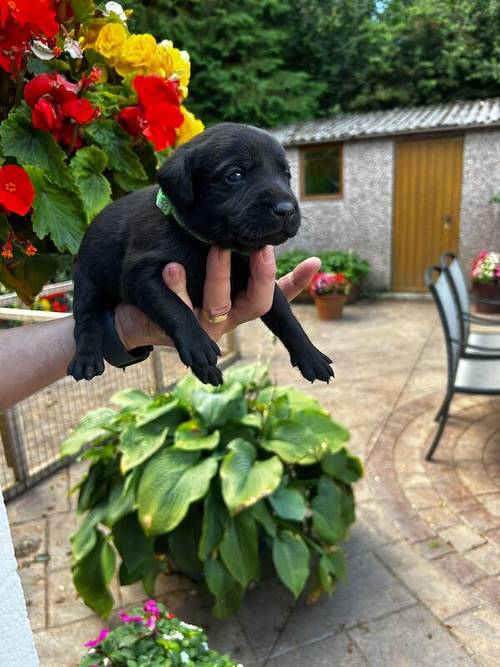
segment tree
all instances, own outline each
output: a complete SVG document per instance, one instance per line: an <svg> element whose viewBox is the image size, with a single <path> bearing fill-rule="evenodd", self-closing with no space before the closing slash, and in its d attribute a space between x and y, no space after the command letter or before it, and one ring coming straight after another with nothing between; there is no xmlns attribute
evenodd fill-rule
<svg viewBox="0 0 500 667"><path fill-rule="evenodd" d="M290 46L286 24L290 8L288 4L277 0L241 0L237 3L226 0L194 0L190 2L179 0L153 0L147 3L131 2L134 12L131 23L136 31L149 31L159 39L168 34L178 47L189 51L192 63L192 82L190 88L190 108L208 124L223 120L253 123L264 126L271 126L316 115L320 95L326 86L316 80L301 67L286 68L285 55Z"/></svg>

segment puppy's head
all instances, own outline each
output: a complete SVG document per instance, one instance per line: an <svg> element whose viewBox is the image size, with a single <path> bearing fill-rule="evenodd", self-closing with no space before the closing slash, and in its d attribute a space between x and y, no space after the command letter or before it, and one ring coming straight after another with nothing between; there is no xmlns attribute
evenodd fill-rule
<svg viewBox="0 0 500 667"><path fill-rule="evenodd" d="M262 247L267 244L277 245L296 234L300 225L300 213L297 201L290 187L290 172L285 153L278 141L264 131L250 126L224 122L209 129L175 151L159 170L158 179L160 186L172 202L184 226L216 245L246 251Z"/></svg>

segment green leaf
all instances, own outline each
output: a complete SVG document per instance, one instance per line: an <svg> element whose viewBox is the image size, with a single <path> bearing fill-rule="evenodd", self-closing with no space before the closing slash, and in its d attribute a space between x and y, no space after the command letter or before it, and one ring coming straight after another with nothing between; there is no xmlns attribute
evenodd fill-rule
<svg viewBox="0 0 500 667"><path fill-rule="evenodd" d="M106 506L100 505L89 512L82 521L79 527L72 535L70 539L71 543L72 558L74 563L81 561L92 551L97 541L98 533L96 527L106 514Z"/></svg>
<svg viewBox="0 0 500 667"><path fill-rule="evenodd" d="M318 486L318 493L313 499L311 505L313 509L313 530L321 539L330 544L334 544L345 536L347 528L347 523L343 515L343 492L340 486L328 477L322 476Z"/></svg>
<svg viewBox="0 0 500 667"><path fill-rule="evenodd" d="M198 452L187 452L170 448L159 452L150 459L145 467L139 484L138 497L139 516L146 533L150 535L164 533L171 531L180 523L187 513L191 503L203 497L207 493L210 481L217 471L219 465L214 457L207 458L198 463L199 456Z"/></svg>
<svg viewBox="0 0 500 667"><path fill-rule="evenodd" d="M228 419L241 419L246 413L246 404L243 392L243 388L239 383L235 383L228 386L224 385L222 390L212 392L204 390L194 391L191 397L192 408L199 414L205 427L210 430L223 425Z"/></svg>
<svg viewBox="0 0 500 667"><path fill-rule="evenodd" d="M220 437L219 431L217 430L209 434L201 425L198 419L193 419L179 425L175 433L174 446L178 449L189 451L204 450L202 449L212 450L216 448L219 443Z"/></svg>
<svg viewBox="0 0 500 667"><path fill-rule="evenodd" d="M130 146L130 139L115 120L105 119L100 119L87 126L84 131L85 136L88 141L97 145L108 155L109 166L113 169L120 172L125 172L128 176L139 180L148 181L148 177L139 159Z"/></svg>
<svg viewBox="0 0 500 667"><path fill-rule="evenodd" d="M213 482L207 495L204 500L204 507L200 541L198 551L199 558L204 561L208 558L213 551L219 547L229 523L230 518L226 507L223 501L219 484Z"/></svg>
<svg viewBox="0 0 500 667"><path fill-rule="evenodd" d="M107 165L107 158L106 154L96 146L87 146L79 149L71 161L70 168L77 186L86 216L87 222L89 222L106 206L112 201L112 196L111 186L106 177L102 175Z"/></svg>
<svg viewBox="0 0 500 667"><path fill-rule="evenodd" d="M214 613L217 617L222 618L230 616L236 613L240 607L243 596L244 589L236 579L234 579L222 562L217 559L209 559L204 564L204 572L207 586L210 591L215 597L215 602Z"/></svg>
<svg viewBox="0 0 500 667"><path fill-rule="evenodd" d="M94 0L68 0L73 12L75 19L78 23L84 23L89 17L93 16L95 9L95 4Z"/></svg>
<svg viewBox="0 0 500 667"><path fill-rule="evenodd" d="M145 187L150 182L140 179L134 178L125 172L113 171L113 178L115 182L125 193L137 191Z"/></svg>
<svg viewBox="0 0 500 667"><path fill-rule="evenodd" d="M119 449L122 453L122 457L120 463L120 468L122 475L134 468L146 460L156 452L165 442L169 427L165 426L161 423L152 422L140 427L131 424L127 426L120 436Z"/></svg>
<svg viewBox="0 0 500 667"><path fill-rule="evenodd" d="M142 578L143 572L147 569L147 565L154 557L154 538L145 536L135 512L125 516L113 525L112 532L115 545L125 565L124 572L136 581ZM122 568L120 568L120 581L122 578ZM127 582L121 581L122 585Z"/></svg>
<svg viewBox="0 0 500 667"><path fill-rule="evenodd" d="M277 530L277 528L272 516L267 508L265 501L261 500L250 508L249 512L254 519L262 526L267 534L271 537L275 537Z"/></svg>
<svg viewBox="0 0 500 667"><path fill-rule="evenodd" d="M275 422L272 426L269 439L261 441L261 445L264 449L276 453L281 459L287 463L296 463L300 465L307 465L312 464L320 460L325 453L325 447L317 437L307 428L299 422L291 419L282 419Z"/></svg>
<svg viewBox="0 0 500 667"><path fill-rule="evenodd" d="M123 408L138 408L150 405L153 399L146 393L139 389L125 389L117 392L112 395L110 401L111 402L116 405Z"/></svg>
<svg viewBox="0 0 500 667"><path fill-rule="evenodd" d="M280 485L283 472L283 465L277 457L273 457L264 461L256 461L257 451L253 444L239 438L230 442L228 446L229 452L224 458L220 471L220 476L222 480L222 494L225 502L231 513L235 514L252 505L262 498L272 493Z"/></svg>
<svg viewBox="0 0 500 667"><path fill-rule="evenodd" d="M126 479L117 477L112 480L108 498L106 513L103 521L108 527L112 527L116 523L134 510L136 505L135 498L138 479L138 471L134 470Z"/></svg>
<svg viewBox="0 0 500 667"><path fill-rule="evenodd" d="M335 587L336 579L344 579L346 576L346 567L345 558L343 552L340 550L332 554L324 554L320 559L318 566L318 575L323 589L327 592L332 592Z"/></svg>
<svg viewBox="0 0 500 667"><path fill-rule="evenodd" d="M258 536L257 528L254 520L250 514L247 512L238 515L231 520L227 531L220 545L220 554L225 565L234 578L245 588L251 581L257 581L259 577Z"/></svg>
<svg viewBox="0 0 500 667"><path fill-rule="evenodd" d="M8 266L4 262L0 262L0 282L11 290L16 292L20 299L27 305L31 305L38 294L47 281L53 277L58 267L57 255L39 254L33 257L24 256L16 258L16 261Z"/></svg>
<svg viewBox="0 0 500 667"><path fill-rule="evenodd" d="M98 408L87 413L70 435L61 445L61 452L62 456L70 456L76 454L85 445L95 441L103 436L112 435L110 431L106 429L106 425L116 416L116 412L109 408Z"/></svg>
<svg viewBox="0 0 500 667"><path fill-rule="evenodd" d="M108 543L101 531L97 531L96 543L91 551L73 567L73 581L76 589L87 605L102 617L107 617L112 610L114 599L109 589L109 585L115 569L115 554L112 548Z"/></svg>
<svg viewBox="0 0 500 667"><path fill-rule="evenodd" d="M322 459L321 464L323 471L331 477L347 484L351 484L363 476L363 467L360 459L349 454L344 447L335 453L329 454Z"/></svg>
<svg viewBox="0 0 500 667"><path fill-rule="evenodd" d="M216 390L209 385L205 385L192 374L187 374L178 382L173 390L172 395L180 401L184 406L189 407L191 406L191 400L193 393L197 390L203 390L207 392Z"/></svg>
<svg viewBox="0 0 500 667"><path fill-rule="evenodd" d="M180 405L178 400L169 395L157 395L151 403L146 403L137 411L136 418L136 426L142 426L148 424L156 420L160 420L163 426L175 427L186 419L187 415L185 410Z"/></svg>
<svg viewBox="0 0 500 667"><path fill-rule="evenodd" d="M192 507L185 518L168 536L168 546L169 554L178 567L185 573L191 575L195 575L200 573L202 569L202 565L198 555L198 548L200 539L201 527L201 516L198 507Z"/></svg>
<svg viewBox="0 0 500 667"><path fill-rule="evenodd" d="M38 237L42 239L49 236L60 252L68 251L72 254L76 254L78 250L86 228L86 220L78 198L73 191L68 190L50 182L38 167L26 166L26 170L29 174L35 187L36 195L33 204L32 220L33 228Z"/></svg>
<svg viewBox="0 0 500 667"><path fill-rule="evenodd" d="M259 363L250 363L252 364L236 365L231 367L225 371L225 382L236 382L242 385L245 389L245 391L251 390L255 390L255 388L262 388L271 384L267 367Z"/></svg>
<svg viewBox="0 0 500 667"><path fill-rule="evenodd" d="M0 140L4 154L15 158L22 167L33 166L43 171L51 181L70 188L74 187L70 171L65 162L66 155L56 142L50 133L33 128L31 120L31 111L24 101L18 108L11 111L7 119L0 124Z"/></svg>
<svg viewBox="0 0 500 667"><path fill-rule="evenodd" d="M309 576L309 566L310 554L308 548L300 536L290 531L282 531L273 539L273 562L277 573L280 579L284 584L293 594L297 598L302 591Z"/></svg>
<svg viewBox="0 0 500 667"><path fill-rule="evenodd" d="M349 433L347 429L341 425L335 422L328 415L309 408L308 410L302 410L294 414L294 420L298 421L318 438L325 449L328 448L332 453L345 445L349 438Z"/></svg>
<svg viewBox="0 0 500 667"><path fill-rule="evenodd" d="M280 488L269 497L269 501L274 510L281 518L289 520L300 521L304 519L306 508L306 503L304 497L298 490L285 488Z"/></svg>

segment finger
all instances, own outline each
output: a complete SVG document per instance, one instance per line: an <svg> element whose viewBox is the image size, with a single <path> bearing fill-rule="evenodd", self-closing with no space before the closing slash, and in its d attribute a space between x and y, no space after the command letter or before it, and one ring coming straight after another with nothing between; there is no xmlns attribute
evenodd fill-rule
<svg viewBox="0 0 500 667"><path fill-rule="evenodd" d="M184 267L180 264L176 263L169 263L164 268L162 272L162 277L166 285L173 291L192 309L192 305L187 291L186 274Z"/></svg>
<svg viewBox="0 0 500 667"><path fill-rule="evenodd" d="M262 315L270 310L273 300L275 287L276 267L276 263L272 246L268 245L261 250L252 252L250 256L250 271L245 298L243 302L247 311L245 321Z"/></svg>
<svg viewBox="0 0 500 667"><path fill-rule="evenodd" d="M318 257L310 257L295 267L293 271L287 274L277 281L289 302L293 300L300 292L308 287L314 275L320 269L321 261Z"/></svg>
<svg viewBox="0 0 500 667"><path fill-rule="evenodd" d="M203 308L209 317L217 317L229 313L231 306L231 251L215 247L212 247L208 253L203 298Z"/></svg>

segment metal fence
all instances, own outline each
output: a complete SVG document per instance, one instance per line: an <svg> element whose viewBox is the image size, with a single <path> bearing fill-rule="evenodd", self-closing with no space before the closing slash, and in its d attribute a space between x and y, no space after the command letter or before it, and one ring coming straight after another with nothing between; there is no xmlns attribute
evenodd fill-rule
<svg viewBox="0 0 500 667"><path fill-rule="evenodd" d="M65 377L17 404L0 415L0 485L6 500L11 499L71 462L67 459L61 459L59 452L61 443L88 410L108 404L110 396L118 390L129 387L137 387L149 392L168 390L186 371L174 350L157 347L146 361L123 370L106 365L105 373L89 382L76 382L70 377ZM0 298L0 319L26 323L45 320L61 314L26 310L14 310L6 306L16 298L10 295ZM233 363L239 356L237 339L234 332L222 338L220 345L223 356L219 365L223 367ZM52 293L73 289L70 282L49 287Z"/></svg>

